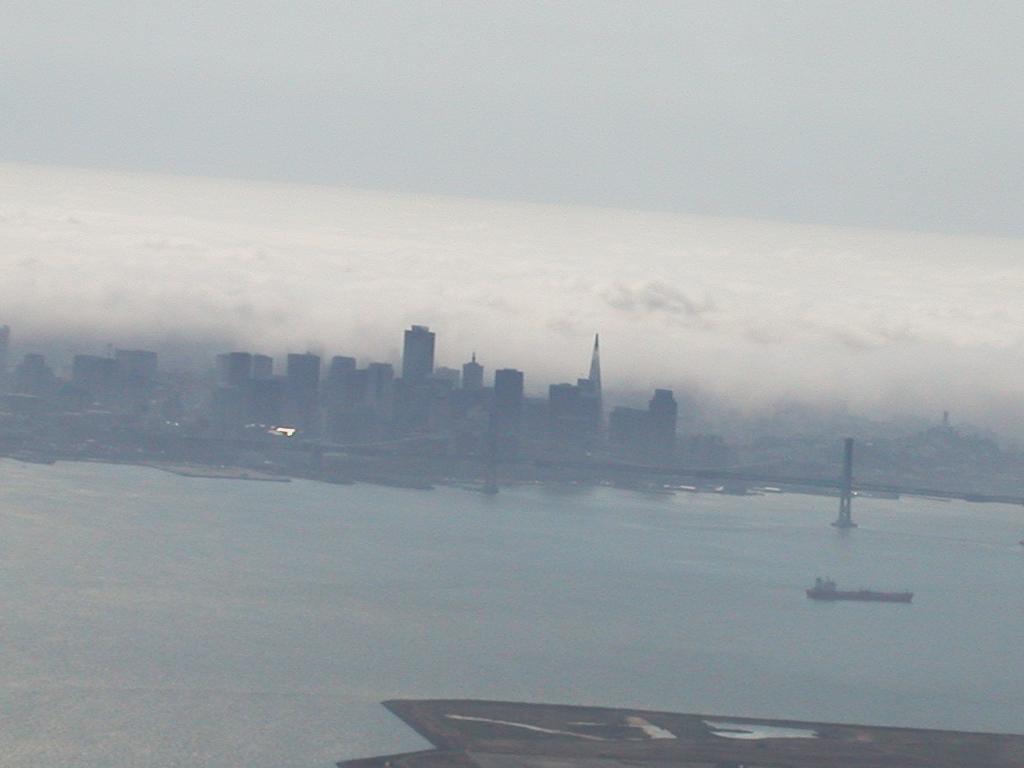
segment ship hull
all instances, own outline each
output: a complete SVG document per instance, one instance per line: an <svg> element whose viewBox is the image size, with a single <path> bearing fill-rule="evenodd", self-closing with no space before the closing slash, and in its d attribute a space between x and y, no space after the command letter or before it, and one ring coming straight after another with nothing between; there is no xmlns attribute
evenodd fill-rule
<svg viewBox="0 0 1024 768"><path fill-rule="evenodd" d="M866 590L847 591L839 590L826 590L806 589L807 598L818 600L831 601L858 601L881 602L911 603L913 596L912 592L877 592Z"/></svg>

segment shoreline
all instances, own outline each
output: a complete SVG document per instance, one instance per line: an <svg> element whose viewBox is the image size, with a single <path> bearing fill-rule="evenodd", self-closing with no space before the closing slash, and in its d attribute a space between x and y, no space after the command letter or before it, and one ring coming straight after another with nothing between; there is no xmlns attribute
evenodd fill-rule
<svg viewBox="0 0 1024 768"><path fill-rule="evenodd" d="M461 478L456 477L428 478L421 475L390 474L361 471L333 474L291 470L269 472L232 465L219 465L81 456L65 456L53 453L26 451L0 453L0 459L9 459L20 463L50 466L60 461L144 467L186 478L200 479L287 483L297 479L334 485L352 485L358 483L415 491L429 491L439 487L447 487L484 495L494 495L497 491L488 490L483 480L475 477ZM499 488L532 485L555 488L584 489L609 488L643 495L668 498L681 494L707 494L719 496L754 497L788 494L809 495L829 500L838 498L838 493L827 487L775 485L752 485L739 488L728 484L703 486L653 482L636 483L607 478L553 477L517 477L498 484ZM1017 507L1017 498L973 494L938 496L933 493L887 492L867 489L853 492L855 498L878 500L898 500L904 497L947 503L955 498L971 503L1002 503Z"/></svg>

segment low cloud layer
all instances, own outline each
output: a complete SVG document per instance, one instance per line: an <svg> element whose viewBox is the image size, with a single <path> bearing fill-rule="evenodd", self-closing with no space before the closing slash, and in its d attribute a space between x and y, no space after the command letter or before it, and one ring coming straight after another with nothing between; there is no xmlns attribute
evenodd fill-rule
<svg viewBox="0 0 1024 768"><path fill-rule="evenodd" d="M469 199L395 195L331 188L0 165L0 324L9 323L20 352L37 345L62 354L117 345L195 347L201 357L218 348L241 347L278 354L301 349L397 361L402 328L416 321L437 329L439 364L459 365L475 350L486 367L523 367L532 390L585 373L591 335L601 332L607 381L614 388L664 386L705 387L745 405L795 397L818 401L837 400L882 414L903 408L918 413L947 407L989 424L1024 418L1024 327L1022 241L817 227L588 208L493 203Z"/></svg>

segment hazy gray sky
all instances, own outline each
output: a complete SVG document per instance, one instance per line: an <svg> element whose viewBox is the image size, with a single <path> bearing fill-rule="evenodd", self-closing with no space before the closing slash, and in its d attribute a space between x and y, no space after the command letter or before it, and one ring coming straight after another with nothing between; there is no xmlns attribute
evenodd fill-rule
<svg viewBox="0 0 1024 768"><path fill-rule="evenodd" d="M237 2L33 2L3 2L0 41L0 159L326 182L372 187L924 229L1024 235L1024 172L1020 142L1024 132L1024 4L1017 2L598 2Z"/></svg>

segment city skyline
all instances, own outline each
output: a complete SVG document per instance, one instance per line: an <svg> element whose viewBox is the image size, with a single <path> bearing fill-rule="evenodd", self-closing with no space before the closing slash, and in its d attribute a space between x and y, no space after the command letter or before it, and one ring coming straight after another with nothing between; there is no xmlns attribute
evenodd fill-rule
<svg viewBox="0 0 1024 768"><path fill-rule="evenodd" d="M752 420L727 439L692 399L677 400L671 389L657 387L643 408L604 400L599 335L594 336L587 376L549 384L546 398L527 397L522 370L495 367L489 381L475 351L461 369L435 365L435 333L422 323L404 330L401 366L376 362L360 367L354 357L336 354L328 360L310 352L285 354L278 369L272 356L240 350L219 353L205 372L161 370L157 351L114 348L106 355L75 354L68 375L58 375L41 354L29 352L8 371L0 370L0 425L4 434L0 454L46 463L59 459L151 462L234 467L213 472L244 473L247 466L290 476L345 483L361 480L428 489L434 482L457 482L486 493L498 493L501 464L504 482L554 480L658 488L664 474L690 476L712 492L746 494L752 481L796 488L835 487L832 459L839 434L846 450L840 523L850 527L852 432L863 441L870 492L927 488L932 495L995 500L1015 499L1024 455L1018 445L1001 446L988 436L951 424L948 411L923 428L854 420L830 425L800 411L760 424ZM7 353L12 329L2 326L0 353ZM951 478L964 485L949 488Z"/></svg>

